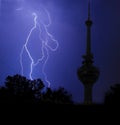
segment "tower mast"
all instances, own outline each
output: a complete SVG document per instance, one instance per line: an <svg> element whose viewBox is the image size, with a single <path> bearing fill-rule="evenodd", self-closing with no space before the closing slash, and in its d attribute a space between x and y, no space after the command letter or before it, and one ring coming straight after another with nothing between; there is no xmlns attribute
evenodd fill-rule
<svg viewBox="0 0 120 125"><path fill-rule="evenodd" d="M90 16L90 0L89 0L88 5L88 18L86 22L85 21L87 28L87 42L86 55L91 55L91 32L92 20L90 18L91 14Z"/></svg>
<svg viewBox="0 0 120 125"><path fill-rule="evenodd" d="M86 49L86 53L83 57L84 61L83 59L82 66L78 69L77 73L80 81L83 83L84 87L84 104L92 104L92 89L94 84L98 79L99 75L99 71L98 68L93 65L93 54L91 52L91 27L93 23L91 19L90 6L90 0L88 2L88 18L85 22L87 29L87 34Z"/></svg>
<svg viewBox="0 0 120 125"><path fill-rule="evenodd" d="M91 19L90 8L90 0L88 2L88 18L85 22L87 29L87 35L86 48L86 55L84 57L89 63L92 62L93 56L91 52L91 27L93 23Z"/></svg>

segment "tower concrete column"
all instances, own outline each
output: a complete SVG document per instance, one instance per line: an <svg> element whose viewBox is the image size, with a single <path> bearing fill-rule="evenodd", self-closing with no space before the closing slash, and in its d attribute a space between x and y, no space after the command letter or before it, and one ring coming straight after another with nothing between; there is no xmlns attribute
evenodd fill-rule
<svg viewBox="0 0 120 125"><path fill-rule="evenodd" d="M92 91L93 85L91 84L85 84L84 87L84 104L92 104Z"/></svg>

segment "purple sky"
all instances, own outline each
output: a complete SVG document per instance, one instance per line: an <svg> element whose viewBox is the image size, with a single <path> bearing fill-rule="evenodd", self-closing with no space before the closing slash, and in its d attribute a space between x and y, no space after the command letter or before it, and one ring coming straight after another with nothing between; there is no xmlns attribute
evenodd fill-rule
<svg viewBox="0 0 120 125"><path fill-rule="evenodd" d="M40 21L42 20L46 25L49 21L46 15L41 8L43 5L49 12L51 17L52 23L48 28L49 34L50 32L59 43L59 48L54 52L50 50L49 51L50 58L48 60L46 64L45 71L49 81L51 82L51 87L56 88L62 86L66 88L73 96L74 102L83 102L83 86L78 79L77 74L77 69L82 63L82 58L81 56L85 54L86 38L86 30L85 21L87 18L87 4L88 0L41 0L37 2L39 0L24 0L21 3L20 0L0 0L0 44L0 74L1 84L3 84L5 79L7 75L13 75L21 73L21 69L19 60L22 47L25 42L27 36L34 24L32 12L36 12ZM95 64L100 70L100 76L98 82L94 85L93 92L93 101L96 102L102 103L104 98L105 93L111 85L116 83L120 83L120 46L120 0L96 0L91 0L91 14L93 22L92 31L92 51L94 55ZM39 46L41 46L41 42L39 44L38 33L39 32L35 32L30 40L36 43L30 48L34 58L38 58L42 54L38 51L40 51ZM43 62L42 62L34 69L33 76L35 78L41 78L47 86L47 84L41 71L42 70ZM29 60L27 54L24 55L25 76L28 78L30 61ZM53 46L52 41L49 45ZM38 14L42 11L42 15ZM22 10L15 10L20 9Z"/></svg>

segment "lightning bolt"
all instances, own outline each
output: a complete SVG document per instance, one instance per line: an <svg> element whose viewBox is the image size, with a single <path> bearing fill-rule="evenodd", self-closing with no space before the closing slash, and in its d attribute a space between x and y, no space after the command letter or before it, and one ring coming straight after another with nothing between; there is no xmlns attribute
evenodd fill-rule
<svg viewBox="0 0 120 125"><path fill-rule="evenodd" d="M48 85L49 88L50 86L50 82L47 77L47 74L45 72L45 68L49 58L50 58L49 51L49 50L54 51L56 51L59 46L59 44L57 40L55 39L54 38L52 34L50 32L49 34L48 28L51 24L51 20L49 12L45 9L44 10L47 15L48 20L48 24L45 24L44 21L38 21L38 17L37 13L33 12L32 14L34 23L33 27L31 28L26 39L25 43L22 48L20 54L20 58L21 72L22 76L24 74L23 61L24 50L26 52L30 60L30 68L29 77L32 81L33 79L33 77L32 76L34 67L38 65L42 60L43 62L43 58L45 60L42 67L42 72L44 76L44 78L46 82ZM30 52L28 46L29 41L32 34L38 27L39 33L39 39L41 42L42 43L41 48L42 55L41 58L39 58L35 63L35 61ZM49 40L53 40L51 41L57 46L53 47L49 45ZM45 39L42 38L42 30L44 29L45 34L43 35L45 35ZM42 24L43 29L41 27Z"/></svg>

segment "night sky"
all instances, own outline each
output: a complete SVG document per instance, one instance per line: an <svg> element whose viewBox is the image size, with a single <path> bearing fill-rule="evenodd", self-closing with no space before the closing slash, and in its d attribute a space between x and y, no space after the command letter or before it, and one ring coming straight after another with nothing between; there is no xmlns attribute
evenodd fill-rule
<svg viewBox="0 0 120 125"><path fill-rule="evenodd" d="M47 31L54 37L54 40L58 41L59 47L54 51L44 48L44 53L46 57L47 53L49 51L49 58L45 66L44 70L50 83L52 88L56 88L61 86L68 90L73 96L74 101L81 103L83 102L83 97L84 91L83 86L78 79L77 74L77 70L81 65L83 60L81 56L85 54L86 42L86 29L85 22L87 18L88 0L38 0L19 0L0 0L0 74L1 86L4 82L6 77L9 75L21 74L20 57L21 50L31 29L34 25L34 17L32 14L34 11L38 16L38 22L42 21L46 25L50 23L48 19L48 15L46 14L45 9L49 12L51 19L51 26L47 27ZM110 86L116 83L120 83L120 19L120 0L91 0L91 15L93 23L92 30L92 41L92 52L94 55L94 61L95 66L99 67L100 71L100 75L99 79L96 83L93 88L93 101L98 103L102 103L104 99L104 93L108 90ZM32 56L36 61L41 55L41 50L42 42L39 38L39 33L37 29L31 36L30 41L29 49L32 54ZM37 65L34 69L32 75L33 78L41 78L47 87L47 82L45 81L45 77L42 72L42 68L47 57ZM30 65L30 60L25 52L23 58L24 71L24 75L29 79ZM46 33L44 28L41 28L42 32L42 38L45 39L46 37ZM49 39L49 46L53 48L56 46L54 42ZM38 13L41 12L42 14Z"/></svg>

